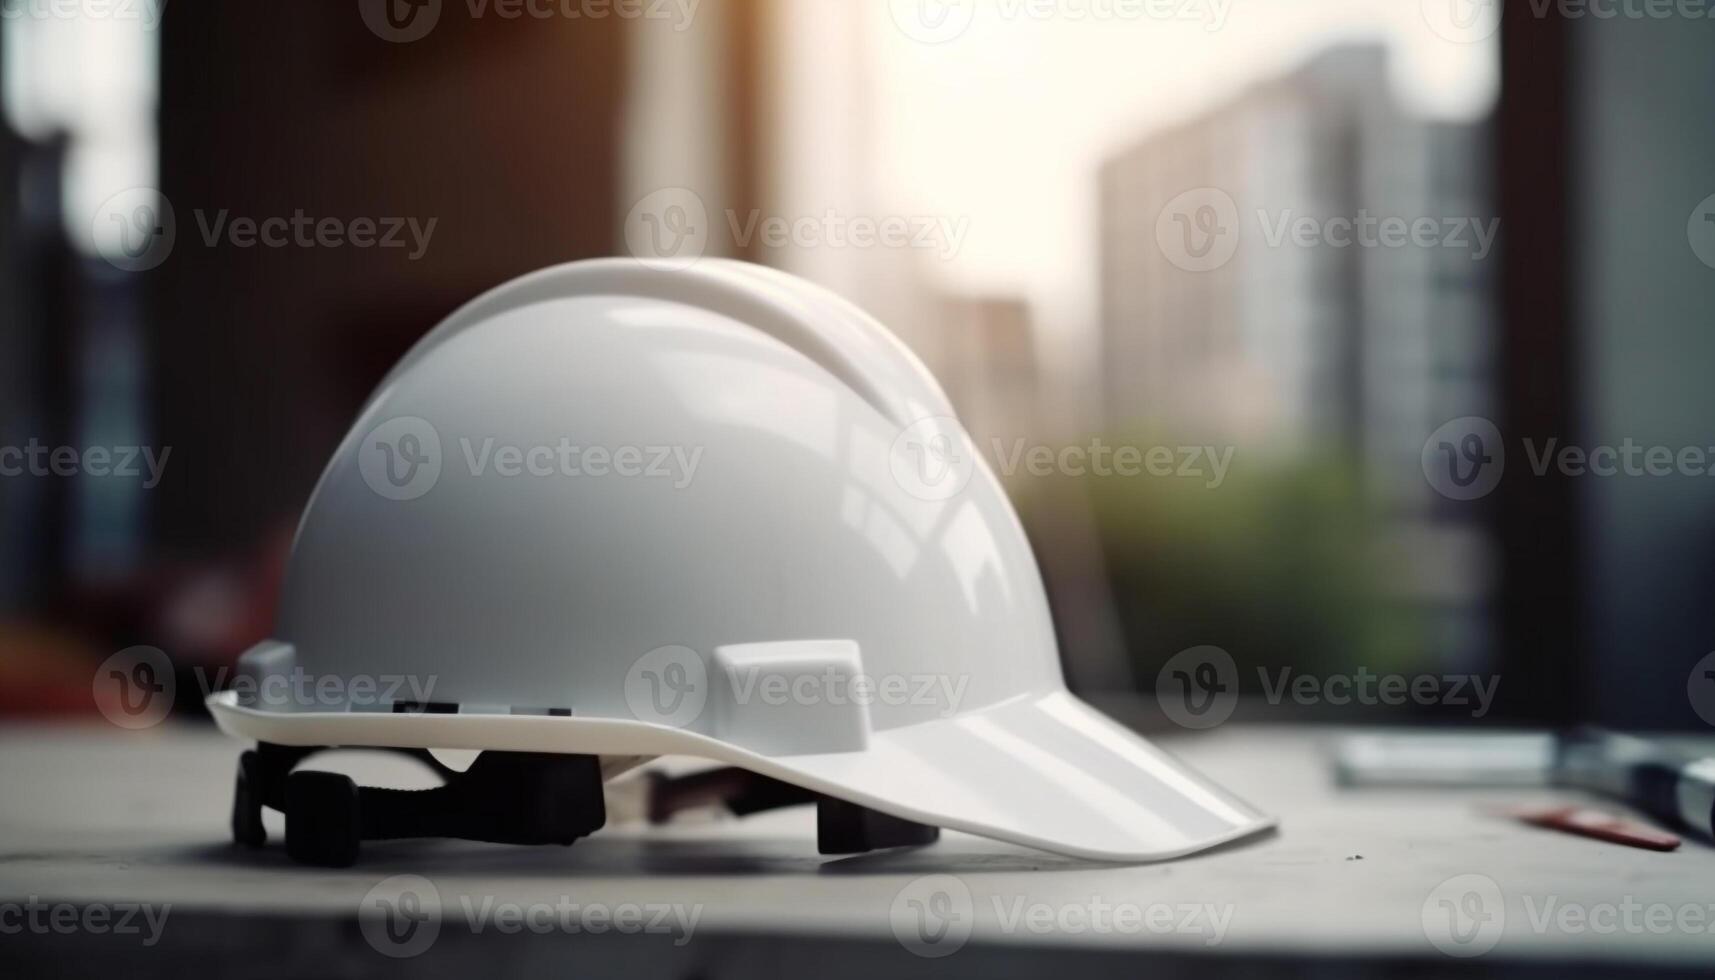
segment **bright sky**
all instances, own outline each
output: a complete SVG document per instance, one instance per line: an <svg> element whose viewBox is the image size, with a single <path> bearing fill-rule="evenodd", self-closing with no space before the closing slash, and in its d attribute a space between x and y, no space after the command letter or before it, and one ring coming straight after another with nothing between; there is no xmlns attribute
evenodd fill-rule
<svg viewBox="0 0 1715 980"><path fill-rule="evenodd" d="M969 215L970 231L958 259L931 269L954 285L978 289L1025 290L1052 329L1070 330L1074 348L1094 321L1096 170L1104 158L1148 133L1217 104L1253 82L1284 73L1332 44L1379 41L1390 48L1396 97L1428 117L1472 120L1488 114L1498 88L1498 45L1481 24L1465 37L1448 28L1450 13L1482 13L1482 0L964 0L892 0L866 4L874 13L864 25L877 87L877 181L886 206L912 213ZM962 23L963 32L941 43L924 43L907 34L954 30ZM1126 9L1166 10L1168 17L1119 16ZM936 21L940 13L965 20Z"/></svg>
<svg viewBox="0 0 1715 980"><path fill-rule="evenodd" d="M66 232L76 247L95 252L91 221L101 203L120 191L154 184L156 173L154 119L158 90L157 45L159 3L89 5L88 10L112 12L110 16L73 16L80 8L68 5L7 3L8 14L0 36L4 46L4 80L0 85L7 122L26 136L40 141L61 130L72 137L66 176ZM118 234L95 222L98 233Z"/></svg>

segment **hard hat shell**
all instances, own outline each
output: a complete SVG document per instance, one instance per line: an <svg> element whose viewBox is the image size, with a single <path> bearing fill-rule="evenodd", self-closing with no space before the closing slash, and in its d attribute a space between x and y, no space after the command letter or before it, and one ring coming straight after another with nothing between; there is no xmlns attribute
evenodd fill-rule
<svg viewBox="0 0 1715 980"><path fill-rule="evenodd" d="M295 539L276 636L240 659L254 696L224 691L209 702L224 730L267 742L709 757L902 817L1080 856L1108 859L1170 858L1253 832L1273 822L1066 692L1040 573L1016 515L927 369L881 325L831 293L779 272L722 260L668 272L623 259L562 265L512 282L466 305L419 343L378 388L320 480ZM311 678L315 697L268 696L303 689Z"/></svg>

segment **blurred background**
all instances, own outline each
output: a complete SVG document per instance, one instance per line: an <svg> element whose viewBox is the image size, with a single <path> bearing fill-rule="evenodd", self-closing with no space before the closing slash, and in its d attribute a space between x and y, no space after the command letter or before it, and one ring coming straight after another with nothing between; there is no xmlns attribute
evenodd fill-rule
<svg viewBox="0 0 1715 980"><path fill-rule="evenodd" d="M0 713L88 714L94 665L131 645L160 646L182 670L220 666L266 635L294 522L326 460L373 386L408 346L459 304L512 277L553 263L679 244L783 268L833 287L893 327L936 373L1018 505L1044 567L1073 687L1150 725L1164 665L1180 651L1215 645L1234 660L1245 718L1507 724L1591 721L1646 728L1699 728L1693 666L1715 646L1715 482L1693 466L1655 477L1531 465L1542 446L1713 448L1715 237L1712 21L1683 14L1616 16L1498 0L908 0L856 3L815 0L384 0L290 5L204 0L0 1L0 446L18 449L0 483ZM1497 694L1482 716L1451 696L1393 707L1270 699L1261 680L1282 669L1304 676L1486 677ZM244 245L234 219L406 223L401 247ZM29 447L150 447L160 471L135 477L27 466ZM1100 445L1170 462L1136 473L1096 472ZM1500 434L1470 448L1475 418Z"/></svg>

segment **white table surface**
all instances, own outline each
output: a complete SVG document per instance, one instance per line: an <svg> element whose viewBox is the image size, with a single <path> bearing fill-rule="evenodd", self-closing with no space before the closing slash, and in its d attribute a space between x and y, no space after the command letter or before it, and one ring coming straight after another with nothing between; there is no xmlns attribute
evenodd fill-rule
<svg viewBox="0 0 1715 980"><path fill-rule="evenodd" d="M867 950L901 975L983 965L988 972L1085 953L1116 971L1143 956L1188 971L1219 957L1263 966L1335 960L1377 967L1409 961L1444 967L1607 971L1715 968L1715 849L1689 840L1677 853L1648 852L1522 826L1482 813L1483 805L1549 798L1545 793L1342 791L1333 787L1325 757L1332 731L1239 726L1162 743L1242 796L1282 816L1280 832L1194 858L1149 867L1092 865L952 832L933 847L840 858L816 855L813 808L659 828L612 826L570 848L523 848L455 842L368 843L358 868L315 870L291 864L279 846L280 822L270 813L273 844L260 854L231 846L227 827L237 744L202 726L173 724L140 734L95 726L0 726L0 901L171 905L160 948L177 952L154 961L115 938L0 935L0 964L9 945L27 966L67 962L90 950L96 963L216 961L257 966L336 962L335 974L385 966L355 926L359 906L379 881L400 873L424 876L441 898L442 924L433 952L451 964L556 963L551 940L590 943L586 965L628 974L646 953L690 974L801 962L855 975L875 970L817 950ZM471 927L465 910L489 905L675 905L698 915L690 936L504 935ZM1431 940L1435 901L1464 896L1469 878L1436 892L1443 883L1462 875L1482 875L1500 889L1505 924L1491 950L1470 960L1448 957ZM925 875L951 875L970 893L970 902L949 907L972 929L968 944L943 960L916 958L896 937L911 924L899 897L922 896ZM1103 911L1120 908L1174 919L1165 933ZM1635 904L1637 925L1604 929L1607 913ZM1651 907L1681 917L1664 932L1650 927ZM1683 926L1700 909L1711 932ZM380 781L399 772L355 765Z"/></svg>

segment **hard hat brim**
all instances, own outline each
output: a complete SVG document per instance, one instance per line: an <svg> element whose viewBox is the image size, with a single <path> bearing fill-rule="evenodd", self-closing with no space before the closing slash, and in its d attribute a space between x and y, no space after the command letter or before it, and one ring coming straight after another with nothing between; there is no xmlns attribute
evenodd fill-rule
<svg viewBox="0 0 1715 980"><path fill-rule="evenodd" d="M525 715L276 712L241 706L235 691L211 694L206 703L220 728L231 735L284 745L372 746L623 755L691 755L740 767L902 818L1088 860L1142 862L1177 858L1270 829L1276 821L1065 691L1021 698L940 720L875 732L865 751L771 757L698 733L647 722L622 719Z"/></svg>

